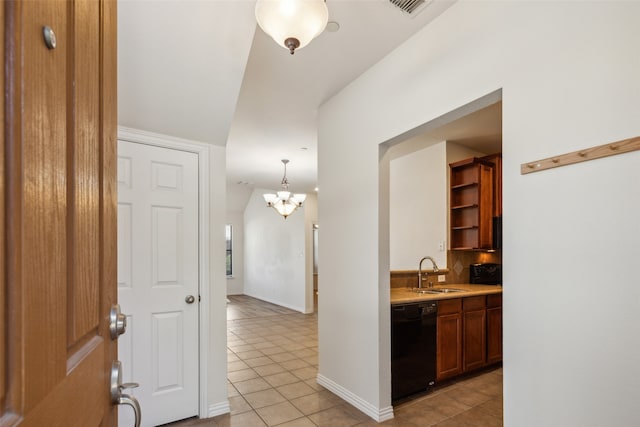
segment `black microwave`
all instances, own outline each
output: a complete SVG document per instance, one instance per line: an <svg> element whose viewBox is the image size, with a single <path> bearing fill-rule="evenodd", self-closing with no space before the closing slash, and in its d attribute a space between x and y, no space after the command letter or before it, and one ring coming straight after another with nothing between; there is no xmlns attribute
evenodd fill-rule
<svg viewBox="0 0 640 427"><path fill-rule="evenodd" d="M502 284L502 273L501 264L493 263L470 264L470 276L469 283L474 284L478 284L497 285Z"/></svg>

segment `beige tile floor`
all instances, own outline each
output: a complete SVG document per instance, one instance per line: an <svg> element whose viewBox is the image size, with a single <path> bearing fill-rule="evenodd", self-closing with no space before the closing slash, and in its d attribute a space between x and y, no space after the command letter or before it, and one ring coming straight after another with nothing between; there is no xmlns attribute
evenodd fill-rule
<svg viewBox="0 0 640 427"><path fill-rule="evenodd" d="M231 296L227 306L228 326L228 388L231 413L205 420L191 419L169 425L173 427L205 426L210 427L262 427L266 426L295 427L387 426L418 427L487 427L502 426L502 369L497 369L441 387L431 393L394 406L395 418L379 424L351 405L317 384L315 380L318 366L317 325L317 314L306 315L246 296Z"/></svg>

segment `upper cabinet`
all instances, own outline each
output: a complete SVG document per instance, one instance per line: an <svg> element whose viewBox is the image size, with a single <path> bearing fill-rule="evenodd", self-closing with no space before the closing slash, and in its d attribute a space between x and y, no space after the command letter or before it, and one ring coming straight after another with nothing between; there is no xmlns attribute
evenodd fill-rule
<svg viewBox="0 0 640 427"><path fill-rule="evenodd" d="M490 250L495 248L494 235L494 217L499 217L501 213L501 182L500 175L497 170L501 167L500 154L480 158L474 157L450 164L450 192L451 250Z"/></svg>
<svg viewBox="0 0 640 427"><path fill-rule="evenodd" d="M481 157L481 160L491 162L494 166L494 182L493 189L494 193L493 214L494 217L502 217L502 157L501 153L496 153L488 156Z"/></svg>

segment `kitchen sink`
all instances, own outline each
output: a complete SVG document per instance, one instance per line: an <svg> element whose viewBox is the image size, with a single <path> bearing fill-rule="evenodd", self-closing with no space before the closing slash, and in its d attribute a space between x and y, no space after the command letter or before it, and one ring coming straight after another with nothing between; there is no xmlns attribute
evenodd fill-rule
<svg viewBox="0 0 640 427"><path fill-rule="evenodd" d="M465 290L456 288L415 288L413 291L417 293L424 294L439 294L446 293L465 292Z"/></svg>
<svg viewBox="0 0 640 427"><path fill-rule="evenodd" d="M441 292L436 290L424 288L420 289L416 288L414 290L413 288L413 292L421 294L440 294Z"/></svg>

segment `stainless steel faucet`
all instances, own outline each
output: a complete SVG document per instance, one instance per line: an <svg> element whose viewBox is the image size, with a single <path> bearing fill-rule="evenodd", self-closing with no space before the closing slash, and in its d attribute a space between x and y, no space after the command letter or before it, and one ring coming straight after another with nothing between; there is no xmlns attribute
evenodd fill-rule
<svg viewBox="0 0 640 427"><path fill-rule="evenodd" d="M423 261L427 259L431 261L433 265L433 273L437 273L439 270L434 259L430 256L426 256L421 259L419 263L418 280L418 288L420 289L422 288L423 278L422 265ZM432 282L428 282L429 287L433 287L433 283ZM425 280L428 279L428 273L425 272Z"/></svg>

